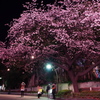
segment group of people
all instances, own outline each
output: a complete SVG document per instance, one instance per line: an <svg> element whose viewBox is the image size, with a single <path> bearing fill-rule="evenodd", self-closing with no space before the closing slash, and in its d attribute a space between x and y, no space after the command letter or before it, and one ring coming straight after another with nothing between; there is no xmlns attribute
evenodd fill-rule
<svg viewBox="0 0 100 100"><path fill-rule="evenodd" d="M53 83L51 88L49 83L46 90L48 99L51 95L52 93L52 97L51 98L55 99L56 87L55 83L54 85Z"/></svg>
<svg viewBox="0 0 100 100"><path fill-rule="evenodd" d="M46 90L48 99L49 98L55 99L56 87L56 85L55 84L49 85L51 84L48 84ZM38 98L40 98L42 96L43 92L43 88L40 86L37 87L38 93ZM25 96L24 95L25 87L25 83L23 81L21 84L21 97ZM51 98L51 96L52 96L52 97Z"/></svg>
<svg viewBox="0 0 100 100"><path fill-rule="evenodd" d="M56 87L55 83L54 85L53 83L52 86L49 84L48 84L46 89L47 97L50 98L55 99ZM38 86L38 97L39 99L42 95L43 93L43 90L41 86Z"/></svg>

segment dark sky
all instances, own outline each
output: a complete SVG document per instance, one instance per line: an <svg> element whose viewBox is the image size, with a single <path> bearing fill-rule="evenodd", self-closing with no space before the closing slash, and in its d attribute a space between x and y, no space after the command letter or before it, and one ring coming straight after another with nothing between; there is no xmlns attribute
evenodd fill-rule
<svg viewBox="0 0 100 100"><path fill-rule="evenodd" d="M24 9L22 4L25 4L25 2L29 2L32 0L0 0L0 41L5 41L5 37L7 36L7 30L10 28L4 24L10 23L13 19L14 18L19 18L20 15ZM55 0L44 0L44 2L49 3ZM41 0L37 0L39 1Z"/></svg>

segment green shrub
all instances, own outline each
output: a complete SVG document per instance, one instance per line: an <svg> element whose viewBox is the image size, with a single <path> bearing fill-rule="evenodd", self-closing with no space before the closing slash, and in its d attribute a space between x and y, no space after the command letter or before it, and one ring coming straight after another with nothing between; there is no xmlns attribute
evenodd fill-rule
<svg viewBox="0 0 100 100"><path fill-rule="evenodd" d="M62 90L58 92L57 95L59 97L60 97L71 94L72 91L70 90Z"/></svg>

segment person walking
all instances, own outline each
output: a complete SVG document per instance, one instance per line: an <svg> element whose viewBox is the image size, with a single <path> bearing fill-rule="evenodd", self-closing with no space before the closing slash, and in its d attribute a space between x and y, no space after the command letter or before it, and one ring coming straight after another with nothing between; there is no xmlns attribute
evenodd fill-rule
<svg viewBox="0 0 100 100"><path fill-rule="evenodd" d="M50 84L48 84L46 89L47 95L48 99L49 98L49 94L50 88Z"/></svg>
<svg viewBox="0 0 100 100"><path fill-rule="evenodd" d="M56 87L56 85L54 83L52 86L52 95L53 99L55 99Z"/></svg>
<svg viewBox="0 0 100 100"><path fill-rule="evenodd" d="M25 87L25 83L23 81L21 84L21 97L25 96L24 95Z"/></svg>
<svg viewBox="0 0 100 100"><path fill-rule="evenodd" d="M40 98L42 96L43 90L41 86L39 86L37 87L38 91L38 98Z"/></svg>

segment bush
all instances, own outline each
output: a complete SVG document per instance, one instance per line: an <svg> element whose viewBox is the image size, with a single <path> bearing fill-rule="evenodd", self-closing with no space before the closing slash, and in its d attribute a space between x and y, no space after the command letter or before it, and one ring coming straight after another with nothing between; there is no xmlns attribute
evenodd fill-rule
<svg viewBox="0 0 100 100"><path fill-rule="evenodd" d="M58 92L57 95L59 97L65 96L71 94L72 91L70 90L62 90Z"/></svg>
<svg viewBox="0 0 100 100"><path fill-rule="evenodd" d="M100 98L100 91L83 91L85 92L75 93L74 92L74 97L79 98L94 98L94 99L96 98Z"/></svg>

